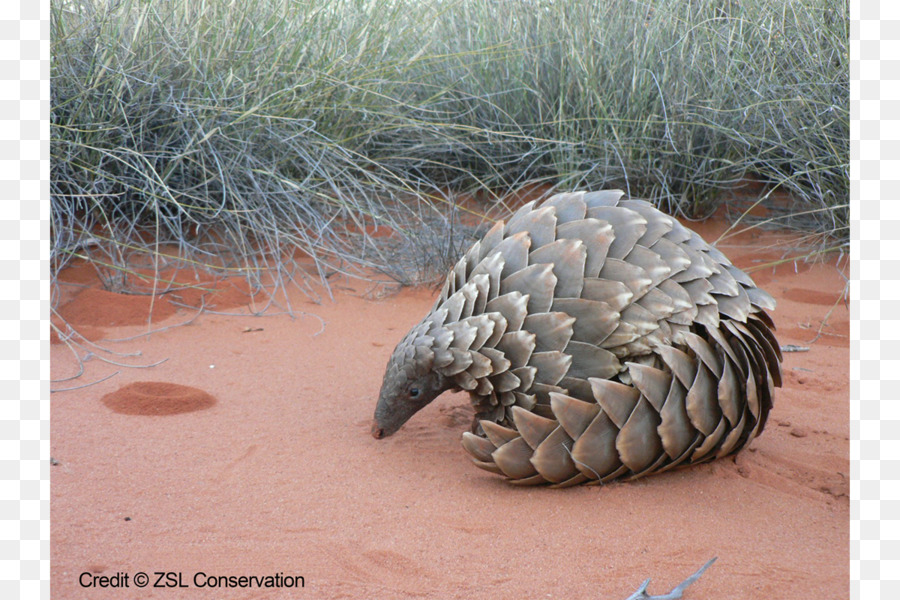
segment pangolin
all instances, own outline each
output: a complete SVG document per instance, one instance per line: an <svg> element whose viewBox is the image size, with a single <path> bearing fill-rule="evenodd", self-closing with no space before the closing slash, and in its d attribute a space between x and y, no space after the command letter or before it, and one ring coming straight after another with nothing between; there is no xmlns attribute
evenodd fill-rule
<svg viewBox="0 0 900 600"><path fill-rule="evenodd" d="M526 203L505 222L499 221L454 265L432 310L398 343L387 364L371 432L378 439L394 434L409 418L447 389L468 390L476 413L472 431L463 433L462 444L478 467L502 475L516 485L552 484L560 487L639 477L736 453L763 431L776 387L781 385L781 352L768 311L774 309L774 299L697 234L643 200L627 199L621 190L556 194L542 203Z"/></svg>

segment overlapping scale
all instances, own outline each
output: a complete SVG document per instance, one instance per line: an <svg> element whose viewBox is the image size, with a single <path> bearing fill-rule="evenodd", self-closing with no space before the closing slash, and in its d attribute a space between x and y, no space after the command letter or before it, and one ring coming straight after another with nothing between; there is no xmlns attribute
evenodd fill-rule
<svg viewBox="0 0 900 600"><path fill-rule="evenodd" d="M781 354L768 313L775 301L721 253L671 217L644 201L624 199L621 191L559 193L543 203L527 203L505 223L499 221L453 268L431 313L400 344L424 343L432 356L418 356L457 388L471 391L478 421L462 443L478 467L503 475L517 485L552 484L560 487L642 476L723 456L743 449L762 430L780 379Z"/></svg>

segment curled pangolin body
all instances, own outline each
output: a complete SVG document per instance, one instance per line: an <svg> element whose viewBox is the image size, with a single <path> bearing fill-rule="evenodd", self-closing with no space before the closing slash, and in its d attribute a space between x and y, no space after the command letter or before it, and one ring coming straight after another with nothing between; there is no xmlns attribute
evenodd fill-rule
<svg viewBox="0 0 900 600"><path fill-rule="evenodd" d="M735 453L761 432L772 404L774 386L781 386L780 351L767 310L775 308L773 299L718 251L693 232L644 201L624 199L621 191L560 193L542 203L525 205L506 222L499 222L456 263L432 311L397 345L387 368L373 428L376 438L391 434L416 411L445 389L469 390L476 412L475 433L464 433L462 444L478 466L523 485L552 483L561 486L642 476Z"/></svg>

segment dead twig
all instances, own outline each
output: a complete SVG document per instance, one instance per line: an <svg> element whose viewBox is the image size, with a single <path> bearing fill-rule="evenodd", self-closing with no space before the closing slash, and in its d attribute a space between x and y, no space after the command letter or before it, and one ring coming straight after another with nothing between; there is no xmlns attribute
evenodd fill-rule
<svg viewBox="0 0 900 600"><path fill-rule="evenodd" d="M107 380L119 374L121 371L116 371L102 378L82 385L65 388L51 389L51 393L57 392L70 391L81 389L95 385Z"/></svg>
<svg viewBox="0 0 900 600"><path fill-rule="evenodd" d="M781 352L807 352L811 349L809 347L793 345L789 343L788 345L784 345L780 347Z"/></svg>
<svg viewBox="0 0 900 600"><path fill-rule="evenodd" d="M680 600L684 591L700 577L717 559L717 557L713 557L697 571L686 579L667 594L656 596L647 595L646 590L650 582L649 578L644 581L635 593L628 597L626 600Z"/></svg>
<svg viewBox="0 0 900 600"><path fill-rule="evenodd" d="M123 368L150 368L166 362L168 358L149 364L127 364L104 357L102 352L117 357L130 358L143 356L140 351L128 353L117 352L94 343L82 335L69 324L63 320L69 331L64 333L57 325L51 322L51 329L55 331L62 343L66 345L78 364L78 372L74 375L58 379L51 379L51 384L74 380L82 376L85 370L84 363L95 358L103 362ZM118 370L111 375L102 379L80 386L69 388L61 388L51 391L66 391L78 389L99 383L117 374ZM55 309L51 308L51 312L62 319ZM92 350L89 346L97 350Z"/></svg>
<svg viewBox="0 0 900 600"><path fill-rule="evenodd" d="M811 345L814 343L824 334L823 330L827 323L831 315L841 301L841 300L845 298L849 285L848 281L844 290L826 314L822 320L815 337L807 343Z"/></svg>

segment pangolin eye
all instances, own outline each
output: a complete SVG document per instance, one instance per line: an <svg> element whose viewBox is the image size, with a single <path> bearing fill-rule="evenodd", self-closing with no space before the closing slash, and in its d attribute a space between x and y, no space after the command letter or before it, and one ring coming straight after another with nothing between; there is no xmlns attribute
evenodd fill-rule
<svg viewBox="0 0 900 600"><path fill-rule="evenodd" d="M409 389L409 396L412 398L417 398L420 392L419 388L413 387Z"/></svg>

